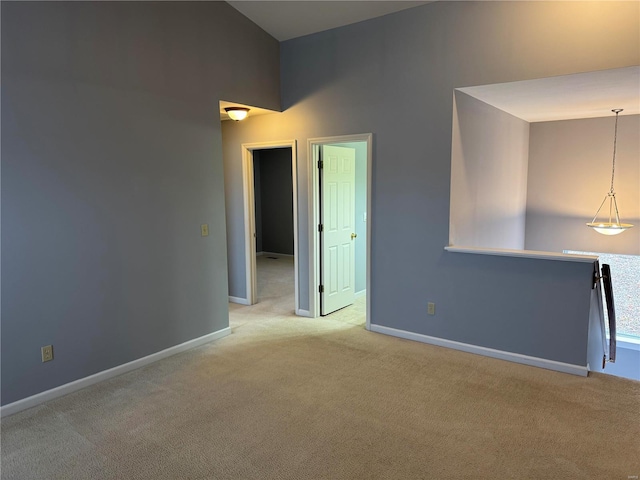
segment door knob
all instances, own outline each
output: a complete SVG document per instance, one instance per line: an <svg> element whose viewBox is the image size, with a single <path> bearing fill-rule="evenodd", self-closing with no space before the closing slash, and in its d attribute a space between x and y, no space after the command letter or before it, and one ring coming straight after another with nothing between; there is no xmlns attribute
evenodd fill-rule
<svg viewBox="0 0 640 480"><path fill-rule="evenodd" d="M356 238L357 236L357 234L356 233L352 233L351 236L351 238L352 240Z"/></svg>

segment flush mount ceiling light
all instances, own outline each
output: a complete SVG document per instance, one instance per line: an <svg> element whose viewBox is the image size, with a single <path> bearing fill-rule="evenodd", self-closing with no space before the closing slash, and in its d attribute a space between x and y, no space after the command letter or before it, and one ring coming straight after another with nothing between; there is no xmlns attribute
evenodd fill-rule
<svg viewBox="0 0 640 480"><path fill-rule="evenodd" d="M241 107L228 107L224 109L227 113L230 118L235 121L240 121L246 118L249 112L249 108Z"/></svg>
<svg viewBox="0 0 640 480"><path fill-rule="evenodd" d="M610 191L606 195L592 221L586 224L599 233L606 235L617 235L634 226L632 224L624 223L620 223L618 209L614 189L615 160L616 154L617 133L618 119L619 113L623 111L622 109L615 109L611 111L616 114L614 137L612 171ZM608 221L598 221L597 218L600 211L608 200L609 211Z"/></svg>

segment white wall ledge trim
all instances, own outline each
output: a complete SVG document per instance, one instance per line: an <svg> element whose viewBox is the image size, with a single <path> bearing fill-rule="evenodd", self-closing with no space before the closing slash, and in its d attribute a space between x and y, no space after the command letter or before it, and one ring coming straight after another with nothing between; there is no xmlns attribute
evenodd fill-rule
<svg viewBox="0 0 640 480"><path fill-rule="evenodd" d="M371 324L370 331L437 346L454 349L465 352L517 363L546 369L581 376L588 376L588 366L577 365L536 357L479 346L421 334L379 325Z"/></svg>
<svg viewBox="0 0 640 480"><path fill-rule="evenodd" d="M222 329L183 343L115 367L97 373L31 396L0 407L0 416L3 417L15 414L21 411L74 392L89 386L129 372L165 358L202 345L221 338L231 334L230 326Z"/></svg>
<svg viewBox="0 0 640 480"><path fill-rule="evenodd" d="M524 258L534 258L536 259L575 262L582 263L592 263L598 260L598 256L587 255L569 254L551 252L528 250L502 249L495 249L476 247L455 246L452 245L443 247L446 251L454 253L462 253L484 255L502 256Z"/></svg>
<svg viewBox="0 0 640 480"><path fill-rule="evenodd" d="M621 348L629 350L633 350L640 351L640 337L636 337L618 334L616 338L617 344L617 348ZM609 337L607 337L607 341L609 341Z"/></svg>

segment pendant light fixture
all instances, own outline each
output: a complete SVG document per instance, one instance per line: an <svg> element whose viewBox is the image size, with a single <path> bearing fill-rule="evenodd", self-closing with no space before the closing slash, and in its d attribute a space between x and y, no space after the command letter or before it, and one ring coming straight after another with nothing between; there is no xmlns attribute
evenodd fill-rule
<svg viewBox="0 0 640 480"><path fill-rule="evenodd" d="M228 107L224 109L227 113L230 118L235 121L240 121L246 118L249 112L249 108L241 107Z"/></svg>
<svg viewBox="0 0 640 480"><path fill-rule="evenodd" d="M586 224L599 233L606 235L617 235L634 226L631 224L620 222L617 204L614 189L615 160L616 154L617 133L618 119L619 114L624 109L613 109L612 112L616 114L614 138L613 155L611 182L610 190L605 196L598 210L593 218L592 222ZM598 214L608 200L608 211L609 209L608 221L597 221Z"/></svg>

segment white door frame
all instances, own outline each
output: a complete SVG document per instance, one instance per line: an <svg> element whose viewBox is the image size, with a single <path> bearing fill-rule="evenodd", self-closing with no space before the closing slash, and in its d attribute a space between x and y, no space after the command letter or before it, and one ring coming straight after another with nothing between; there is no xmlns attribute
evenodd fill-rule
<svg viewBox="0 0 640 480"><path fill-rule="evenodd" d="M319 289L320 255L318 234L319 216L319 174L318 165L319 153L321 145L354 142L367 142L367 210L366 273L366 329L370 330L371 297L372 293L370 280L371 276L371 221L373 217L371 209L372 157L372 133L349 135L328 137L310 138L307 142L307 156L309 163L308 188L309 196L308 200L309 234L309 312L312 317L318 317L320 310L320 294Z"/></svg>
<svg viewBox="0 0 640 480"><path fill-rule="evenodd" d="M291 153L293 208L294 257L295 311L299 316L298 255L297 175L297 140L285 140L255 143L245 143L241 145L242 154L243 195L244 211L245 257L246 298L249 305L254 305L257 301L256 249L255 222L255 204L253 151L280 148L291 148Z"/></svg>

